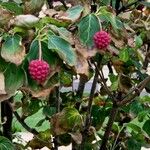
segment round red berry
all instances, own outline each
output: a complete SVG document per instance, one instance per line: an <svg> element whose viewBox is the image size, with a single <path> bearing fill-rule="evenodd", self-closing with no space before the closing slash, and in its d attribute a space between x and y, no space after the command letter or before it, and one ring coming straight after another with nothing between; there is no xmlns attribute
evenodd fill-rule
<svg viewBox="0 0 150 150"><path fill-rule="evenodd" d="M100 32L96 32L93 38L94 40L95 47L99 49L106 49L108 45L109 45L111 41L111 37L110 37L109 33L108 33L105 31L98 31Z"/></svg>
<svg viewBox="0 0 150 150"><path fill-rule="evenodd" d="M29 68L28 66L29 73L32 79L36 80L39 84L40 83L44 82L47 78L49 74L50 69L49 65L46 61L42 60L38 60L38 59L36 60L32 60L29 64Z"/></svg>

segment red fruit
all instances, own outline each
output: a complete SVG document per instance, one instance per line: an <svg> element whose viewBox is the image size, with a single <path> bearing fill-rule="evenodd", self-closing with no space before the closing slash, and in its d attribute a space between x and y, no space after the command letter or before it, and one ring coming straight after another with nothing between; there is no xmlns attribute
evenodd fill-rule
<svg viewBox="0 0 150 150"><path fill-rule="evenodd" d="M110 33L108 33L105 31L98 31L100 32L96 32L93 38L94 40L94 41L96 48L100 49L104 49L107 48L107 47L110 43L111 42L111 38L109 34Z"/></svg>
<svg viewBox="0 0 150 150"><path fill-rule="evenodd" d="M28 66L30 77L31 75L31 78L35 80L39 83L41 83L45 81L49 74L50 70L49 65L46 61L40 60L36 59L38 60L32 60L29 64L29 68Z"/></svg>

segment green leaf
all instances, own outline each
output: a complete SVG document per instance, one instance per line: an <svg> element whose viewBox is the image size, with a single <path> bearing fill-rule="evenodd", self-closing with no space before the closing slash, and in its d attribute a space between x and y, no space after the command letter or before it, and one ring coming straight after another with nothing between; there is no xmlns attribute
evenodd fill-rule
<svg viewBox="0 0 150 150"><path fill-rule="evenodd" d="M140 112L144 110L144 108L140 102L136 101L135 101L131 103L130 108L130 112L135 115L137 116Z"/></svg>
<svg viewBox="0 0 150 150"><path fill-rule="evenodd" d="M118 89L119 81L120 80L117 80L113 82L111 86L111 91L116 91Z"/></svg>
<svg viewBox="0 0 150 150"><path fill-rule="evenodd" d="M119 56L120 60L124 61L122 62L127 62L128 61L130 57L129 54L128 49L124 49L120 51Z"/></svg>
<svg viewBox="0 0 150 150"><path fill-rule="evenodd" d="M110 13L107 6L102 6L104 7L100 7L100 8L97 14L99 15L97 16L101 19L100 20L108 22L112 25L113 29L116 30L122 28L122 24L120 20L116 18L116 17L111 11Z"/></svg>
<svg viewBox="0 0 150 150"><path fill-rule="evenodd" d="M4 2L0 4L1 6L10 11L15 13L17 15L24 13L23 12L22 6L21 8L17 3L13 2Z"/></svg>
<svg viewBox="0 0 150 150"><path fill-rule="evenodd" d="M100 126L101 128L101 126L105 120L106 118L109 114L109 110L107 109L108 110L103 109L100 107L96 105L93 105L92 108L91 115L93 119L92 120L92 125L98 127Z"/></svg>
<svg viewBox="0 0 150 150"><path fill-rule="evenodd" d="M10 36L6 38L4 43L2 44L1 55L5 60L16 64L16 65L20 65L24 59L25 55L25 48L22 44L21 42L22 40L21 36L17 35L13 35L15 36Z"/></svg>
<svg viewBox="0 0 150 150"><path fill-rule="evenodd" d="M45 17L41 19L40 22L42 24L49 24L56 25L58 27L68 27L71 23L71 21L64 21L58 20L52 17Z"/></svg>
<svg viewBox="0 0 150 150"><path fill-rule="evenodd" d="M64 70L63 69L60 73L60 81L63 86L71 86L72 82L72 75L68 72Z"/></svg>
<svg viewBox="0 0 150 150"><path fill-rule="evenodd" d="M109 78L112 84L111 85L111 89L112 91L116 91L118 88L119 83L118 76L113 75L115 74L111 74L110 73Z"/></svg>
<svg viewBox="0 0 150 150"><path fill-rule="evenodd" d="M15 148L13 144L12 145L11 141L4 137L0 136L0 150L15 150Z"/></svg>
<svg viewBox="0 0 150 150"><path fill-rule="evenodd" d="M41 132L30 141L29 140L28 146L32 148L33 149L43 149L41 148L46 147L50 149L52 148L52 143L48 141L50 141L52 136L51 135L50 129L49 131L48 129L46 130Z"/></svg>
<svg viewBox="0 0 150 150"><path fill-rule="evenodd" d="M66 12L68 20L69 19L73 21L74 22L78 20L81 15L82 12L84 8L80 5L79 5L69 8Z"/></svg>
<svg viewBox="0 0 150 150"><path fill-rule="evenodd" d="M141 111L138 115L138 120L139 122L143 122L146 117L150 112L150 111L146 110L145 111Z"/></svg>
<svg viewBox="0 0 150 150"><path fill-rule="evenodd" d="M44 60L50 64L52 68L53 67L56 67L57 62L58 64L58 59L56 55L51 51L48 50L48 46L46 42L41 42L42 48L42 56L43 60ZM39 47L38 42L39 41L35 40L31 43L29 52L27 56L28 61L35 60L33 59L38 59L39 57Z"/></svg>
<svg viewBox="0 0 150 150"><path fill-rule="evenodd" d="M149 136L150 138L150 119L148 120L144 123L142 130L143 129Z"/></svg>
<svg viewBox="0 0 150 150"><path fill-rule="evenodd" d="M77 60L75 52L71 46L70 43L63 39L58 36L52 35L48 37L48 48L52 50L58 54L62 60L66 62L69 66L74 66L76 63L76 58Z"/></svg>
<svg viewBox="0 0 150 150"><path fill-rule="evenodd" d="M8 64L0 55L0 72L2 72L7 68Z"/></svg>
<svg viewBox="0 0 150 150"><path fill-rule="evenodd" d="M83 43L84 44L90 47L94 46L93 39L94 34L100 30L100 27L98 19L94 14L90 14L88 15L83 18L82 19L78 25L79 33L79 37L80 39Z"/></svg>
<svg viewBox="0 0 150 150"><path fill-rule="evenodd" d="M150 96L149 95L145 95L145 96L140 97L140 102L143 103L147 102L148 104L150 101Z"/></svg>
<svg viewBox="0 0 150 150"><path fill-rule="evenodd" d="M135 139L131 138L127 141L128 150L141 150L141 143L137 142Z"/></svg>
<svg viewBox="0 0 150 150"><path fill-rule="evenodd" d="M147 1L141 1L140 4L142 4L147 7L150 8L150 2L149 1L145 2Z"/></svg>
<svg viewBox="0 0 150 150"><path fill-rule="evenodd" d="M40 101L36 99L32 99L27 107L28 115L32 115L38 112L41 107L40 105Z"/></svg>
<svg viewBox="0 0 150 150"><path fill-rule="evenodd" d="M54 33L55 31L55 33L60 35L60 37L61 37L70 43L71 43L75 42L73 41L73 37L72 33L67 30L66 28L62 27L58 27L54 25L49 25L49 26Z"/></svg>
<svg viewBox="0 0 150 150"><path fill-rule="evenodd" d="M67 122L67 125L72 128L73 127L75 127L77 125L81 125L82 123L82 117L79 113L77 109L68 107L66 108L64 108L63 111L64 114L63 121Z"/></svg>
<svg viewBox="0 0 150 150"><path fill-rule="evenodd" d="M128 127L132 129L132 130L136 132L141 133L141 128L137 125L132 123L128 123L127 126Z"/></svg>
<svg viewBox="0 0 150 150"><path fill-rule="evenodd" d="M36 127L38 127L42 126L43 122L44 124L45 118L41 119L35 126Z"/></svg>
<svg viewBox="0 0 150 150"><path fill-rule="evenodd" d="M24 72L21 67L17 67L17 66L13 64L9 64L6 71L4 72L5 78L5 87L8 94L12 94L13 93L23 85L25 77L24 74Z"/></svg>
<svg viewBox="0 0 150 150"><path fill-rule="evenodd" d="M46 116L50 118L52 115L56 113L56 108L54 107L49 106L45 106L43 109L43 114Z"/></svg>
<svg viewBox="0 0 150 150"><path fill-rule="evenodd" d="M139 48L143 45L143 41L141 37L142 36L136 36L135 41L136 47Z"/></svg>
<svg viewBox="0 0 150 150"><path fill-rule="evenodd" d="M117 123L113 123L112 130L116 132L117 133L119 133L120 129L119 125Z"/></svg>

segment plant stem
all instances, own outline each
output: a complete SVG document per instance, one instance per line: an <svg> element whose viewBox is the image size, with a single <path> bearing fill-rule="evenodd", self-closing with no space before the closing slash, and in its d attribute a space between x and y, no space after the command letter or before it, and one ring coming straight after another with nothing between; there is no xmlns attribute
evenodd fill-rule
<svg viewBox="0 0 150 150"><path fill-rule="evenodd" d="M19 115L17 111L15 111L13 112L16 118L21 125L29 132L35 135L36 135L40 134L34 129L29 127Z"/></svg>
<svg viewBox="0 0 150 150"><path fill-rule="evenodd" d="M47 0L47 2L49 6L50 9L54 8L53 7L53 0Z"/></svg>
<svg viewBox="0 0 150 150"><path fill-rule="evenodd" d="M39 48L39 60L42 60L42 49L41 40L39 38L38 42Z"/></svg>
<svg viewBox="0 0 150 150"><path fill-rule="evenodd" d="M63 5L66 10L68 8L64 0L59 0Z"/></svg>
<svg viewBox="0 0 150 150"><path fill-rule="evenodd" d="M117 143L118 137L119 139L120 134L124 128L124 126L123 126L118 133L113 145L111 149L111 150L115 150Z"/></svg>
<svg viewBox="0 0 150 150"><path fill-rule="evenodd" d="M90 124L91 119L89 118L91 118L91 114L92 104L93 100L96 87L98 80L98 73L96 70L93 82L91 89L91 90L88 103L87 115L85 124L85 128L88 129Z"/></svg>
<svg viewBox="0 0 150 150"><path fill-rule="evenodd" d="M5 123L3 123L2 127L3 125L3 136L4 136L10 140L12 140L12 133L11 129L12 131L11 125L12 127L12 122L13 116L12 109L11 109L9 100L5 100L7 101L3 101L1 104L1 112L2 122L5 117L6 119Z"/></svg>
<svg viewBox="0 0 150 150"><path fill-rule="evenodd" d="M150 57L150 44L148 44L146 55L143 65L143 69L147 70L145 69L147 69Z"/></svg>
<svg viewBox="0 0 150 150"><path fill-rule="evenodd" d="M122 106L128 103L129 103L134 100L135 97L139 95L146 86L150 81L150 76L149 76L142 81L134 88L127 94L128 95L124 97L122 101L118 101L117 105L120 106Z"/></svg>
<svg viewBox="0 0 150 150"><path fill-rule="evenodd" d="M107 86L104 78L102 74L100 73L103 71L100 72L95 62L93 62L94 65L101 79L102 83L102 84L104 87L108 95L113 99L114 99L114 97L111 92Z"/></svg>
<svg viewBox="0 0 150 150"><path fill-rule="evenodd" d="M80 76L80 81L78 87L78 89L76 95L77 97L82 98L85 86L85 85L87 81L87 80L85 76Z"/></svg>
<svg viewBox="0 0 150 150"><path fill-rule="evenodd" d="M107 65L107 66L109 70L109 73L113 74L113 70L111 65L109 61Z"/></svg>
<svg viewBox="0 0 150 150"><path fill-rule="evenodd" d="M61 105L60 98L60 93L59 89L60 91L59 87L60 86L56 87L56 107L57 113L60 112L60 103Z"/></svg>
<svg viewBox="0 0 150 150"><path fill-rule="evenodd" d="M101 150L107 150L107 146L106 148L109 137L112 127L114 121L118 112L118 107L115 105L114 104L110 113L110 117L107 125L105 133L103 137L102 142L100 149Z"/></svg>
<svg viewBox="0 0 150 150"><path fill-rule="evenodd" d="M56 110L58 114L60 111L60 107L61 103L60 98L60 87L58 87L60 86L56 87L55 91L56 97ZM55 136L53 141L54 145L54 150L58 150L58 145L59 147L58 143L59 137L57 136Z"/></svg>
<svg viewBox="0 0 150 150"><path fill-rule="evenodd" d="M98 81L98 77L99 75L97 70L95 70L95 74L91 89L91 90L88 103L87 113L85 122L84 127L83 133L82 136L82 143L80 147L80 150L83 150L84 149L84 145L86 140L87 132L90 126L91 122L91 114L92 104L93 100L96 87ZM101 61L99 61L97 65L98 65L98 69L99 68Z"/></svg>

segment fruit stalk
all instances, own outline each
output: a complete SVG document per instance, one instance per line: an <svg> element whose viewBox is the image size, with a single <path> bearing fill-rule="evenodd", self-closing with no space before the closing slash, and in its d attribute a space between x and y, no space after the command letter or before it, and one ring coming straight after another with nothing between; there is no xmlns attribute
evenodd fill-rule
<svg viewBox="0 0 150 150"><path fill-rule="evenodd" d="M41 40L38 40L39 50L39 59L41 62L42 58L42 51Z"/></svg>

